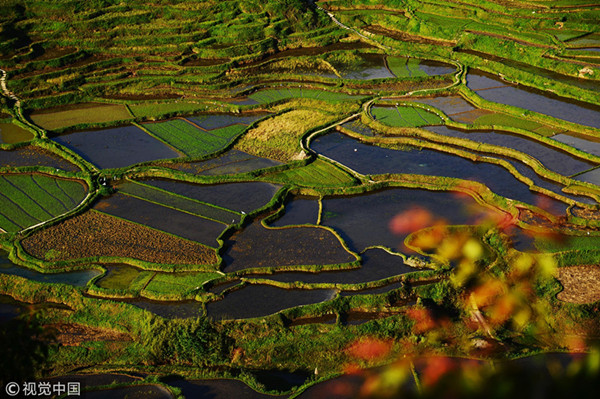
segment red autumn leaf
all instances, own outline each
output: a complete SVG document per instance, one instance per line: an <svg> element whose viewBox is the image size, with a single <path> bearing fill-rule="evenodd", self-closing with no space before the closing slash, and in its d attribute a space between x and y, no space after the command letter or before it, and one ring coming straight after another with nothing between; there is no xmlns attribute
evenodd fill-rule
<svg viewBox="0 0 600 399"><path fill-rule="evenodd" d="M434 328L436 324L432 317L430 313L427 309L416 308L412 308L407 310L406 314L410 318L415 322L414 328L414 332L418 334L424 332L428 331Z"/></svg>
<svg viewBox="0 0 600 399"><path fill-rule="evenodd" d="M422 374L422 379L423 385L428 386L432 386L444 375L450 371L452 371L456 366L453 361L448 358L444 357L431 357L426 359L426 364Z"/></svg>
<svg viewBox="0 0 600 399"><path fill-rule="evenodd" d="M390 231L395 234L407 234L421 229L431 225L433 222L433 215L427 210L418 206L414 206L398 214L390 221L389 226Z"/></svg>
<svg viewBox="0 0 600 399"><path fill-rule="evenodd" d="M382 340L374 338L366 338L352 344L348 349L349 354L354 357L364 360L370 360L377 359L381 358L389 353L391 349L391 342L388 340Z"/></svg>

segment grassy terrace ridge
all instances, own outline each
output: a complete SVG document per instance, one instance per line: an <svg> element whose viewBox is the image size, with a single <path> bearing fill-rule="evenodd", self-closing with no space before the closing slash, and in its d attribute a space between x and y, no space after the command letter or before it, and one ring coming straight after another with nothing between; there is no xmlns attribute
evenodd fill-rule
<svg viewBox="0 0 600 399"><path fill-rule="evenodd" d="M586 398L586 388L597 394L599 317L600 209L600 131L593 118L600 114L599 6L588 0L182 0L140 1L5 0L0 6L0 300L4 309L0 332L6 344L0 355L10 367L0 367L0 390L9 381L44 381L51 377L87 374L119 374L118 381L102 386L89 376L88 391L135 395L163 390L175 398L194 397L189 388L237 397L266 394L305 399L346 391L368 397L489 397L550 396L560 391ZM562 120L553 108L532 111L484 95L490 76L518 86L524 99L552 98L581 111L579 119ZM564 355L584 351L582 363L543 362L544 379L532 367L507 369L507 360L548 353ZM458 169L453 177L431 176L451 154L456 160L448 169L471 165L465 160L487 163L476 176L498 176L498 181L476 181ZM169 155L150 156L144 139L168 150ZM461 359L478 359L464 371ZM76 137L94 145L84 151ZM344 386L349 370L356 385ZM18 342L33 349L31 358Z"/></svg>

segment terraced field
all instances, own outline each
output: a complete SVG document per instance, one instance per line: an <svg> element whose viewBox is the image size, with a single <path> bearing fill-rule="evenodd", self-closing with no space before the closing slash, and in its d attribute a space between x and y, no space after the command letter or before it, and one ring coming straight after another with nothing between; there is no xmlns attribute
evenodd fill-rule
<svg viewBox="0 0 600 399"><path fill-rule="evenodd" d="M600 6L589 1L385 0L269 0L88 2L25 0L0 4L0 334L11 343L0 381L83 381L86 395L181 397L445 397L545 397L568 391L574 397L597 395L598 277L600 226L600 68L598 23ZM528 353L566 356L534 368ZM36 356L26 359L18 343L36 350ZM586 360L575 364L569 353L577 352ZM28 309L45 311L25 318Z"/></svg>
<svg viewBox="0 0 600 399"><path fill-rule="evenodd" d="M0 228L7 232L16 232L66 213L75 208L85 197L87 189L83 182L74 180L59 179L48 176L35 174L0 174Z"/></svg>

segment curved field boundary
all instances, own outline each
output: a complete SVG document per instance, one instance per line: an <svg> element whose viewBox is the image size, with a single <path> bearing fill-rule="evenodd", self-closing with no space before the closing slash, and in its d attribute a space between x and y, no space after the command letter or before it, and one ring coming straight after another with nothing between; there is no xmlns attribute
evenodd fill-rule
<svg viewBox="0 0 600 399"><path fill-rule="evenodd" d="M476 142L471 140L440 135L421 129L410 131L392 130L371 118L367 125L371 124L377 128L374 129L384 132L388 131L395 135L399 133L404 136L416 135L435 142L456 145L468 149L489 154L502 154L530 166L537 174L555 182L568 186L573 184L585 186L591 190L595 190L594 185L574 180L568 176L564 176L548 169L539 161L532 156L511 148ZM473 126L452 121L446 114L434 107L419 103L409 103L415 106L437 114L447 126L467 130L496 130L505 131L528 137L555 148L566 151L567 153L592 162L600 162L600 157L585 153L567 145L519 128L489 125L483 125ZM374 138L368 138L361 136L363 140L377 140ZM579 194L590 196L590 193L581 191ZM351 135L345 128L345 134ZM598 201L595 195L590 197ZM568 198L566 202L571 203Z"/></svg>

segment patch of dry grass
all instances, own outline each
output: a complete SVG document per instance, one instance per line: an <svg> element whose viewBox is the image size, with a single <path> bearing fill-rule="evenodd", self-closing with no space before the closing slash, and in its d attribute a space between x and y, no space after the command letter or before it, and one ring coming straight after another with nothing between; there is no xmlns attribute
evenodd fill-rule
<svg viewBox="0 0 600 399"><path fill-rule="evenodd" d="M133 258L156 263L179 264L216 264L218 260L214 250L198 243L180 238L92 210L85 213L66 220L58 224L42 230L23 240L22 245L27 252L40 259L55 260L55 261L104 256Z"/></svg>
<svg viewBox="0 0 600 399"><path fill-rule="evenodd" d="M341 116L329 114L316 110L294 110L266 120L261 123L256 127L248 131L236 144L235 148L257 156L269 158L283 162L287 162L296 158L301 151L300 142L301 137L310 129L315 126L318 126L338 120Z"/></svg>
<svg viewBox="0 0 600 399"><path fill-rule="evenodd" d="M567 302L581 304L594 302L600 300L600 266L596 265L584 265L580 266L574 266L559 268L559 272L558 279L565 289L557 295L557 299Z"/></svg>

